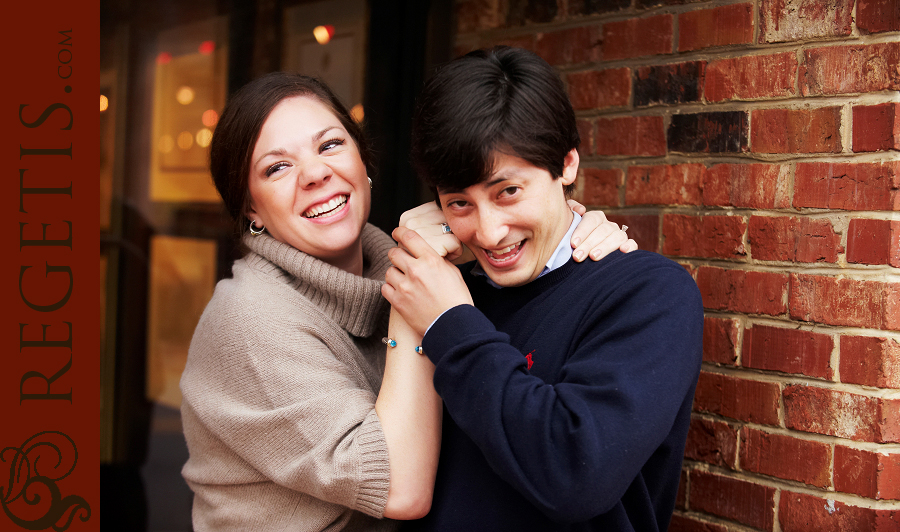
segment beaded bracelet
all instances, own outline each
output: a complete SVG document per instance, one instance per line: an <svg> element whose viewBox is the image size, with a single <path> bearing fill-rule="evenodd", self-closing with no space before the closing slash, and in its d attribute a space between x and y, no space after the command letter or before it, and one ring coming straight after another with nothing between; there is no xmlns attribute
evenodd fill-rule
<svg viewBox="0 0 900 532"><path fill-rule="evenodd" d="M397 345L397 343L394 339L387 337L382 338L382 343L394 349ZM420 346L416 346L414 349L416 353L421 355L424 354L423 348Z"/></svg>

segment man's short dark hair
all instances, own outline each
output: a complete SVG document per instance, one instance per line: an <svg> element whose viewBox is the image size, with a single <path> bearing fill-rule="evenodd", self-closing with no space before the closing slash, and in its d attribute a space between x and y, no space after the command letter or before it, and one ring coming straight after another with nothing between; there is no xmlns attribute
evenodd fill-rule
<svg viewBox="0 0 900 532"><path fill-rule="evenodd" d="M428 81L419 99L413 125L411 159L417 174L434 190L457 191L486 180L493 172L494 156L498 152L518 157L549 172L554 179L562 176L565 156L580 143L574 112L562 82L554 69L537 55L527 50L502 46L486 50L477 50L446 64ZM574 187L574 183L565 188L568 195Z"/></svg>

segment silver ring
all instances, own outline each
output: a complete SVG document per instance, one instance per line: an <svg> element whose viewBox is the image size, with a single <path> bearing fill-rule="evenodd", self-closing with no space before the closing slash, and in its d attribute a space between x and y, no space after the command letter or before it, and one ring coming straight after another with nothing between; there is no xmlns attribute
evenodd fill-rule
<svg viewBox="0 0 900 532"><path fill-rule="evenodd" d="M627 225L622 225L621 228L622 231L625 232L627 231L628 227Z"/></svg>
<svg viewBox="0 0 900 532"><path fill-rule="evenodd" d="M439 225L441 225L441 229L443 234L452 234L452 230L447 223L443 222Z"/></svg>

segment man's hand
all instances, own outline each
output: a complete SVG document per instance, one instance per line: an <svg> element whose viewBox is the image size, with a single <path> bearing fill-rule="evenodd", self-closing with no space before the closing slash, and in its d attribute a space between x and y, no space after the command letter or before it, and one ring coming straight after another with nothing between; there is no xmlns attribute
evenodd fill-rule
<svg viewBox="0 0 900 532"><path fill-rule="evenodd" d="M568 199L567 203L571 209L583 217L581 222L573 233L571 244L574 249L573 258L576 262L581 262L588 256L595 261L599 260L617 249L625 253L638 249L637 243L633 239L629 239L625 231L616 224L607 220L602 211L591 211L587 212L585 207L574 200Z"/></svg>
<svg viewBox="0 0 900 532"><path fill-rule="evenodd" d="M386 273L385 283L382 287L382 294L417 333L423 335L432 322L445 311L460 304L473 304L472 298L457 268L443 258L416 232L403 226L393 230L392 237L402 246L389 250L389 257L393 265Z"/></svg>

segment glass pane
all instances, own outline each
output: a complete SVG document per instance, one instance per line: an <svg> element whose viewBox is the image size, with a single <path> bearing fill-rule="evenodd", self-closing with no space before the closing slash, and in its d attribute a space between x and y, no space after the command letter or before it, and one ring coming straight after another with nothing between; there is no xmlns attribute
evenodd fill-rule
<svg viewBox="0 0 900 532"><path fill-rule="evenodd" d="M363 101L366 32L366 0L345 0L341 1L323 1L301 4L285 10L285 31L283 61L282 69L320 77L329 85L348 108L356 108L355 115L360 121Z"/></svg>
<svg viewBox="0 0 900 532"><path fill-rule="evenodd" d="M151 201L190 202L215 202L220 201L207 169L207 156L213 130L225 102L227 51L225 17L210 20L159 33L155 68L150 197Z"/></svg>
<svg viewBox="0 0 900 532"><path fill-rule="evenodd" d="M187 359L188 350L195 327L207 303L212 296L216 279L216 242L211 240L162 236L155 236L151 242L150 292L148 327L147 395L149 400L178 409L181 404L179 381Z"/></svg>

